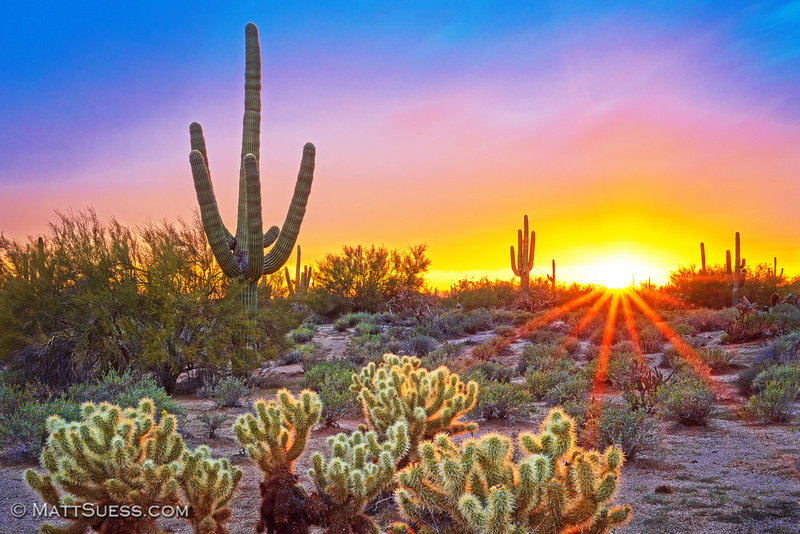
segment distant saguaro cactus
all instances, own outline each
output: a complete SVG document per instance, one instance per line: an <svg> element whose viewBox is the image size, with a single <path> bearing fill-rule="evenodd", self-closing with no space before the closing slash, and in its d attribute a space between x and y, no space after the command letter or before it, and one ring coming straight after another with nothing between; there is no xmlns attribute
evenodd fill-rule
<svg viewBox="0 0 800 534"><path fill-rule="evenodd" d="M292 281L288 267L284 268L287 286L290 297L296 296L301 296L306 295L310 286L313 273L313 269L309 266L303 266L301 271L301 249L300 245L297 245L296 250L296 266L294 282Z"/></svg>
<svg viewBox="0 0 800 534"><path fill-rule="evenodd" d="M313 178L315 162L315 146L308 142L304 147L302 161L291 203L282 230L274 225L264 234L261 216L261 191L259 167L261 104L261 62L257 27L252 23L248 23L245 30L246 44L245 103L239 184L238 216L236 233L232 234L222 222L211 182L207 153L202 128L196 121L190 125L191 148L190 161L203 224L211 248L222 270L228 277L241 279L246 282L242 297L245 307L253 309L257 306L257 284L262 275L276 273L288 259L295 244L305 212ZM274 243L273 248L265 255L263 249Z"/></svg>
<svg viewBox="0 0 800 534"><path fill-rule="evenodd" d="M740 234L736 231L735 238L735 263L732 268L731 259L731 254L730 250L726 250L726 271L728 283L732 288L732 307L740 302L743 296L742 289L744 285L746 276L745 263L745 259L741 258L740 241Z"/></svg>
<svg viewBox="0 0 800 534"><path fill-rule="evenodd" d="M552 289L553 290L555 290L556 284L556 268L555 261L553 258L552 263L552 274L547 276L548 281L550 281Z"/></svg>
<svg viewBox="0 0 800 534"><path fill-rule="evenodd" d="M515 256L515 250L513 244L510 248L511 266L514 275L520 277L520 289L522 293L527 294L529 290L529 274L533 266L535 247L535 232L531 231L529 236L528 216L525 214L523 229L518 230L518 250Z"/></svg>
<svg viewBox="0 0 800 534"><path fill-rule="evenodd" d="M704 243L702 242L700 243L701 257L701 267L700 274L705 275L707 271L706 270L706 259Z"/></svg>

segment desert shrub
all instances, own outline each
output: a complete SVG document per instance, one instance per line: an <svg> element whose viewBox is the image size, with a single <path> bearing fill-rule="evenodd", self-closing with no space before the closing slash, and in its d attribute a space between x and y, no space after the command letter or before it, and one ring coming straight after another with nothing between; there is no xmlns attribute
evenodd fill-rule
<svg viewBox="0 0 800 534"><path fill-rule="evenodd" d="M754 379L751 386L754 393L761 393L765 391L769 383L776 383L780 385L788 391L800 392L800 366L794 365L777 365L768 368L759 373Z"/></svg>
<svg viewBox="0 0 800 534"><path fill-rule="evenodd" d="M150 377L138 375L131 371L127 371L121 374L113 369L97 379L84 383L72 385L67 391L66 398L78 407L85 402L108 402L123 408L136 408L142 398L150 398L153 403L157 421L163 411L175 415L179 419L186 415L186 409L176 401L160 386Z"/></svg>
<svg viewBox="0 0 800 534"><path fill-rule="evenodd" d="M460 354L464 347L463 343L452 343L446 342L420 359L422 366L429 370L432 370L442 365L446 365L451 360Z"/></svg>
<svg viewBox="0 0 800 534"><path fill-rule="evenodd" d="M378 335L366 335L350 338L346 343L344 352L345 358L357 365L361 366L373 361L381 361L384 354L391 353L393 354L402 351L402 342L393 337L385 336L383 333Z"/></svg>
<svg viewBox="0 0 800 534"><path fill-rule="evenodd" d="M436 348L437 342L435 338L425 335L415 335L410 337L403 342L403 346L406 353L410 355L421 356L419 357L426 356Z"/></svg>
<svg viewBox="0 0 800 534"><path fill-rule="evenodd" d="M406 290L418 291L422 289L425 283L424 277L430 265L430 260L426 255L426 245L414 245L406 253L379 247L348 246L344 245L340 255L326 254L325 258L316 265L315 284L329 293L348 301L355 311L377 311L385 308L387 301Z"/></svg>
<svg viewBox="0 0 800 534"><path fill-rule="evenodd" d="M774 328L779 335L785 335L800 330L800 309L790 304L786 303L774 306L770 308L769 313L762 316L762 320Z"/></svg>
<svg viewBox="0 0 800 534"><path fill-rule="evenodd" d="M498 382L509 383L514 376L514 371L513 369L501 364L492 362L481 362L471 366L462 372L461 374L465 376L464 381L468 381L475 372L479 373L485 378L489 380Z"/></svg>
<svg viewBox="0 0 800 534"><path fill-rule="evenodd" d="M211 439L215 438L216 432L223 423L228 419L227 415L221 414L213 414L209 412L205 412L196 418L203 426L206 432L207 438Z"/></svg>
<svg viewBox="0 0 800 534"><path fill-rule="evenodd" d="M699 273L694 265L687 267L682 266L669 274L670 283L669 288L670 292L683 298L695 306L707 308L720 309L731 305L731 289L727 282L725 274L725 267L721 265L708 265L705 273Z"/></svg>
<svg viewBox="0 0 800 534"><path fill-rule="evenodd" d="M517 290L513 282L497 280L491 282L486 276L479 280L467 279L460 280L454 284L448 298L453 304L458 303L466 310L472 310L480 308L491 309L496 309L509 306L517 299Z"/></svg>
<svg viewBox="0 0 800 534"><path fill-rule="evenodd" d="M670 344L664 348L662 355L662 361L661 366L673 369L677 371L689 368L689 365L685 359L675 347Z"/></svg>
<svg viewBox="0 0 800 534"><path fill-rule="evenodd" d="M500 355L503 351L507 349L507 344L506 340L499 336L495 336L474 347L472 352L472 356L480 360L488 360L496 356Z"/></svg>
<svg viewBox="0 0 800 534"><path fill-rule="evenodd" d="M609 382L613 382L614 378L634 368L637 357L630 349L628 341L613 346L609 356L607 371L607 378Z"/></svg>
<svg viewBox="0 0 800 534"><path fill-rule="evenodd" d="M654 449L659 442L660 436L658 426L646 409L634 409L627 405L618 407L606 403L602 406L597 429L597 450L603 450L607 447L615 444L621 447L627 459L632 460L641 452Z"/></svg>
<svg viewBox="0 0 800 534"><path fill-rule="evenodd" d="M796 387L789 383L777 381L771 381L766 383L765 387L758 393L750 397L744 411L751 416L762 418L776 422L788 422L792 420L794 416L793 402L797 399L799 391Z"/></svg>
<svg viewBox="0 0 800 534"><path fill-rule="evenodd" d="M534 344L548 344L555 345L563 342L564 340L563 335L558 332L546 327L536 329L526 334L523 338Z"/></svg>
<svg viewBox="0 0 800 534"><path fill-rule="evenodd" d="M312 340L316 332L313 323L304 323L301 327L294 329L287 333L287 338L291 343L298 344L306 343Z"/></svg>
<svg viewBox="0 0 800 534"><path fill-rule="evenodd" d="M479 391L475 405L469 415L472 418L487 420L499 419L503 420L531 414L531 395L525 388L520 385L488 379L482 372L478 371L468 375L464 380L474 380L478 383Z"/></svg>
<svg viewBox="0 0 800 534"><path fill-rule="evenodd" d="M488 309L482 308L478 308L467 312L463 314L463 328L465 333L470 334L474 334L480 331L490 331L493 327L493 321L492 314Z"/></svg>
<svg viewBox="0 0 800 534"><path fill-rule="evenodd" d="M211 385L207 385L200 389L197 393L201 398L208 398L214 401L216 407L230 407L241 406L243 401L247 399L253 393L254 389L248 384L246 379L235 377L227 377L222 379L218 383Z"/></svg>
<svg viewBox="0 0 800 534"><path fill-rule="evenodd" d="M500 325L495 327L494 333L499 336L505 337L513 335L517 331L514 327L506 325Z"/></svg>
<svg viewBox="0 0 800 534"><path fill-rule="evenodd" d="M754 361L754 366L764 368L772 365L787 364L794 362L800 362L800 332L795 332L776 339L761 351Z"/></svg>
<svg viewBox="0 0 800 534"><path fill-rule="evenodd" d="M562 347L557 345L541 344L529 345L524 348L517 366L517 374L523 375L527 373L529 369L550 372L561 370L566 371L573 371L576 367L575 362L567 356L566 350Z"/></svg>
<svg viewBox="0 0 800 534"><path fill-rule="evenodd" d="M725 317L717 311L706 308L699 308L701 309L683 311L680 313L684 316L684 320L695 329L698 333L724 330L727 323Z"/></svg>
<svg viewBox="0 0 800 534"><path fill-rule="evenodd" d="M684 425L700 425L705 426L714 413L714 404L715 395L712 389L699 378L688 374L684 374L667 384L660 386L657 391L657 397L664 413Z"/></svg>
<svg viewBox="0 0 800 534"><path fill-rule="evenodd" d="M355 335L360 337L361 336L373 336L379 334L381 331L381 327L374 322L362 321L355 325Z"/></svg>
<svg viewBox="0 0 800 534"><path fill-rule="evenodd" d="M546 392L545 399L549 406L564 406L575 401L583 401L587 396L590 384L588 378L582 374L574 374L565 379Z"/></svg>
<svg viewBox="0 0 800 534"><path fill-rule="evenodd" d="M600 350L598 346L593 344L588 344L584 351L584 355L588 361L594 361L599 355Z"/></svg>
<svg viewBox="0 0 800 534"><path fill-rule="evenodd" d="M752 392L752 384L756 377L763 371L763 367L752 367L741 370L738 374L737 379L737 383L741 394L746 395L750 395Z"/></svg>
<svg viewBox="0 0 800 534"><path fill-rule="evenodd" d="M318 362L305 373L300 383L301 387L310 389L317 392L322 403L322 409L320 417L321 423L326 426L336 426L339 420L358 411L359 403L354 393L350 389L353 374L357 371L356 365L349 361L340 359Z"/></svg>
<svg viewBox="0 0 800 534"><path fill-rule="evenodd" d="M730 367L733 355L731 352L718 348L709 348L696 351L698 355L708 366L711 370L713 374L719 374L725 371Z"/></svg>
<svg viewBox="0 0 800 534"><path fill-rule="evenodd" d="M551 372L539 370L529 369L525 376L525 385L534 400L539 401L544 400L550 390L554 388L560 383L569 379L573 373L563 370L551 371Z"/></svg>
<svg viewBox="0 0 800 534"><path fill-rule="evenodd" d="M331 293L320 287L311 287L306 294L301 300L315 313L329 320L336 318L353 311L353 304L351 300L340 295Z"/></svg>
<svg viewBox="0 0 800 534"><path fill-rule="evenodd" d="M50 416L56 415L66 420L80 420L80 406L69 400L65 394L46 400L27 399L18 404L12 412L4 415L0 421L0 444L2 448L2 457L5 462L12 463L24 462L38 457L47 439L46 422Z"/></svg>
<svg viewBox="0 0 800 534"><path fill-rule="evenodd" d="M644 361L635 360L630 368L621 371L611 376L612 383L622 391L623 398L633 410L645 409L648 413L652 411L657 402L657 388L666 383L673 377L673 373L666 375L657 369L653 369Z"/></svg>

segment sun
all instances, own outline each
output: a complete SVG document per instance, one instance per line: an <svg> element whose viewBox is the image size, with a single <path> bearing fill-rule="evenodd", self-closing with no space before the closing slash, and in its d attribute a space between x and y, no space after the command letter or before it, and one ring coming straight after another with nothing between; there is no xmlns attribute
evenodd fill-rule
<svg viewBox="0 0 800 534"><path fill-rule="evenodd" d="M586 266L587 274L591 282L603 286L608 289L621 289L633 286L647 279L646 273L650 271L647 266L647 262L631 254L625 253L618 253L600 258Z"/></svg>

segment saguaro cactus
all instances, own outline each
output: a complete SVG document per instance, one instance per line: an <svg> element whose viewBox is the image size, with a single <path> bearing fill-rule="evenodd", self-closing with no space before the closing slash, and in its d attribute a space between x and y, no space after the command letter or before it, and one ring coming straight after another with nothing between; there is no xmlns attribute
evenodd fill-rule
<svg viewBox="0 0 800 534"><path fill-rule="evenodd" d="M301 272L301 249L300 245L297 245L296 250L296 265L294 282L292 281L288 267L284 267L288 291L290 296L301 296L306 295L310 286L313 272L312 268L309 266L303 266Z"/></svg>
<svg viewBox="0 0 800 534"><path fill-rule="evenodd" d="M527 294L529 290L529 274L533 266L535 247L535 232L531 231L529 236L528 216L525 214L523 229L518 229L518 250L515 256L515 250L513 244L510 248L511 266L514 275L520 277L520 288L521 292Z"/></svg>
<svg viewBox="0 0 800 534"><path fill-rule="evenodd" d="M701 259L701 267L700 274L705 275L707 271L706 270L706 262L705 247L703 242L700 243Z"/></svg>
<svg viewBox="0 0 800 534"><path fill-rule="evenodd" d="M732 288L732 306L736 306L741 300L743 295L742 290L745 283L746 274L745 267L745 259L741 258L740 241L740 234L736 231L735 238L735 263L732 268L731 259L731 254L730 250L726 250L726 271L728 283Z"/></svg>
<svg viewBox="0 0 800 534"><path fill-rule="evenodd" d="M252 22L246 25L245 109L243 123L237 228L234 235L225 227L221 218L212 186L205 142L201 125L195 122L190 125L191 152L190 161L203 224L210 246L222 270L227 277L242 279L246 284L242 297L246 307L255 309L257 303L257 283L262 275L277 272L288 259L295 244L305 212L313 178L315 159L315 146L306 142L294 193L282 229L274 226L263 234L261 214L261 188L259 175L261 87L261 62L257 28ZM264 249L274 243L273 247L265 256Z"/></svg>
<svg viewBox="0 0 800 534"><path fill-rule="evenodd" d="M547 276L548 281L550 281L552 290L555 290L556 284L556 266L554 258L552 261L552 274Z"/></svg>

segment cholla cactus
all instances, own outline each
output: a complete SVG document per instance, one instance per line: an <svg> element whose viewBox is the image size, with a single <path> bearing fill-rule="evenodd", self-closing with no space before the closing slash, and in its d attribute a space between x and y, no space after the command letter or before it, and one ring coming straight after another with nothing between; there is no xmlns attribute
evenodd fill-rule
<svg viewBox="0 0 800 534"><path fill-rule="evenodd" d="M201 446L193 453L188 451L184 452L183 459L177 478L183 488L189 508L189 521L195 534L228 534L224 524L233 515L228 505L243 474L238 468L231 466L226 458L212 460L209 447Z"/></svg>
<svg viewBox="0 0 800 534"><path fill-rule="evenodd" d="M153 402L149 399L141 399L138 409L129 408L124 410L107 403L96 405L88 402L82 406L83 421L70 423L56 416L51 417L46 424L50 435L40 458L41 466L51 473L44 476L29 468L25 473L26 483L39 493L46 504L57 507L73 522L63 530L46 524L42 532L75 534L89 531L124 533L160 533L154 519L145 513L138 517L111 517L106 508L116 505L139 506L144 512L152 506L179 505L179 482L175 477L184 449L183 441L175 432L175 417L164 413L160 424L156 425L153 419ZM84 513L84 504L90 512Z"/></svg>
<svg viewBox="0 0 800 534"><path fill-rule="evenodd" d="M317 452L312 457L313 468L308 472L314 481L322 506L322 522L328 534L377 534L378 528L374 521L364 514L364 507L382 491L389 487L394 476L397 462L408 453L408 442L407 423L400 421L388 429L386 441L379 442L376 432L356 431L348 436L342 433L327 440L333 456L327 463L322 454Z"/></svg>
<svg viewBox="0 0 800 534"><path fill-rule="evenodd" d="M269 532L301 534L307 532L314 515L305 491L296 484L297 478L293 471L293 464L305 448L309 433L320 417L321 405L318 395L310 390L303 390L297 399L288 390L283 389L277 392L277 401L260 399L254 403L255 414L249 413L239 417L234 426L235 435L240 444L245 447L249 456L264 471L264 478L260 486L262 501L260 519L256 526L257 532Z"/></svg>
<svg viewBox="0 0 800 534"><path fill-rule="evenodd" d="M611 500L616 489L623 453L618 449L610 446L603 454L574 447L574 422L561 411L554 409L545 420L540 434L524 433L519 438L519 446L529 454L516 464L512 459L514 451L511 439L497 434L488 434L477 440L465 440L459 448L448 436L442 434L420 446L421 462L406 467L398 476L401 486L396 490L395 497L405 518L416 527L412 528L404 524L392 526L392 532L431 532L441 529L463 534L584 533L603 533L611 526L625 522L630 512L630 507L621 507L610 510L603 505ZM428 518L437 519L435 526Z"/></svg>
<svg viewBox="0 0 800 534"><path fill-rule="evenodd" d="M473 380L465 385L458 375L443 366L433 371L428 371L420 366L420 360L414 357L386 354L380 366L371 363L358 374L354 374L351 389L358 393L369 427L376 431L381 438L386 437L388 429L398 421L406 422L409 436L409 456L401 461L401 467L408 459L416 460L417 446L423 440L433 438L436 434L442 432L452 435L477 429L477 423L457 421L475 405L478 385Z"/></svg>

